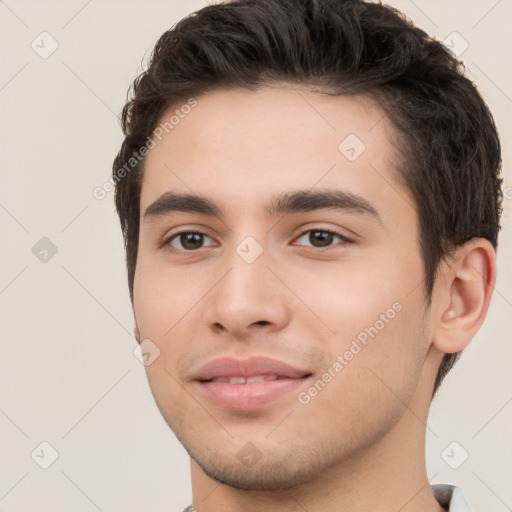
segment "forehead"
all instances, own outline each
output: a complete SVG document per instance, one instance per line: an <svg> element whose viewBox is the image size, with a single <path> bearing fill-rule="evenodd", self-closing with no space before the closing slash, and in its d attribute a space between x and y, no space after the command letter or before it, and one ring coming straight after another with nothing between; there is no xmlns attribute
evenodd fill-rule
<svg viewBox="0 0 512 512"><path fill-rule="evenodd" d="M266 203L271 190L310 189L315 186L343 188L376 193L388 183L390 199L401 188L395 175L400 158L389 137L395 137L395 131L386 115L371 98L364 96L331 96L291 86L263 87L257 91L238 89L223 89L210 92L172 107L161 117L156 145L146 157L141 198L141 212L164 192L172 189L220 198L225 197L226 202L250 208L254 202Z"/></svg>
<svg viewBox="0 0 512 512"><path fill-rule="evenodd" d="M394 131L386 115L373 99L367 96L329 96L289 85L287 86L263 87L256 91L241 89L220 89L176 104L162 115L157 130L161 131L157 141L162 151L170 146L184 143L192 147L200 147L204 150L212 149L215 153L235 142L230 148L233 156L243 150L260 150L262 154L277 148L282 152L288 148L298 150L305 141L309 147L320 145L329 149L338 149L338 143L348 134L375 141L385 134ZM189 160L202 155L186 155ZM381 128L374 131L378 124ZM190 107L192 100L195 105Z"/></svg>

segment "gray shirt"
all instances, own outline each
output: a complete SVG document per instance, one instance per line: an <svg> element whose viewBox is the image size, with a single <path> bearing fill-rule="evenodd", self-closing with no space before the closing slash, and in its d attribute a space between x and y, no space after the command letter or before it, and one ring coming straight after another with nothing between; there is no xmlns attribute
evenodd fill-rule
<svg viewBox="0 0 512 512"><path fill-rule="evenodd" d="M465 499L461 489L457 486L445 484L434 484L432 486L433 494L439 503L450 512L471 512L471 510ZM198 512L190 505L182 512Z"/></svg>

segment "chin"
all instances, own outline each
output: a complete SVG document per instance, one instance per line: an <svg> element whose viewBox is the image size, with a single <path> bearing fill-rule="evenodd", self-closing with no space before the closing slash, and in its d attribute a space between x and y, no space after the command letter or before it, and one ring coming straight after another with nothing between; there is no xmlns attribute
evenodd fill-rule
<svg viewBox="0 0 512 512"><path fill-rule="evenodd" d="M291 489L310 480L317 472L304 467L291 472L290 467L283 467L282 463L277 466L273 464L259 462L253 467L241 467L240 464L228 465L220 459L211 463L195 458L195 460L207 476L220 483L231 487L243 490L264 491Z"/></svg>

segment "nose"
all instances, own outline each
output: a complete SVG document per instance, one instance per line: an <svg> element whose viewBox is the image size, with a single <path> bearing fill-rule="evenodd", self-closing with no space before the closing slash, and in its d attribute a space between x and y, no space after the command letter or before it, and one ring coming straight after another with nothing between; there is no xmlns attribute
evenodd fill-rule
<svg viewBox="0 0 512 512"><path fill-rule="evenodd" d="M249 263L235 251L226 262L226 271L221 273L224 275L208 295L204 313L204 319L207 326L217 334L227 335L232 338L243 340L262 332L268 333L281 330L288 324L290 317L290 311L292 298L290 292L284 284L285 280L279 277L279 268L268 259L264 251L255 261Z"/></svg>

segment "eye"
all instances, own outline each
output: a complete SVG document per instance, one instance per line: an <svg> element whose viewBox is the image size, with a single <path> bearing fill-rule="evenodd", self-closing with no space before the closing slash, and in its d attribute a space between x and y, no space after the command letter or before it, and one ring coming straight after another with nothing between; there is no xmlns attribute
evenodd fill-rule
<svg viewBox="0 0 512 512"><path fill-rule="evenodd" d="M351 240L346 237L340 233L334 231L323 229L311 229L302 233L300 237L296 240L300 240L306 238L307 241L311 243L311 247L318 248L328 247L332 245L333 240L336 238L340 239L343 244L351 243Z"/></svg>
<svg viewBox="0 0 512 512"><path fill-rule="evenodd" d="M200 232L188 232L184 231L175 234L169 237L164 243L164 245L169 245L179 250L186 251L192 251L201 247L204 241L205 237L212 240L209 236L204 233ZM176 247L176 243L181 244L181 247L177 246Z"/></svg>
<svg viewBox="0 0 512 512"><path fill-rule="evenodd" d="M195 231L182 231L172 235L165 240L163 245L170 246L178 251L189 252L202 248L206 238L212 240L209 236L204 233ZM309 242L313 248L323 248L332 246L334 242L338 239L344 244L353 242L345 236L332 230L322 229L311 229L302 233L296 240L300 242L301 239L306 239L306 243ZM304 243L295 243L292 245L303 245Z"/></svg>

